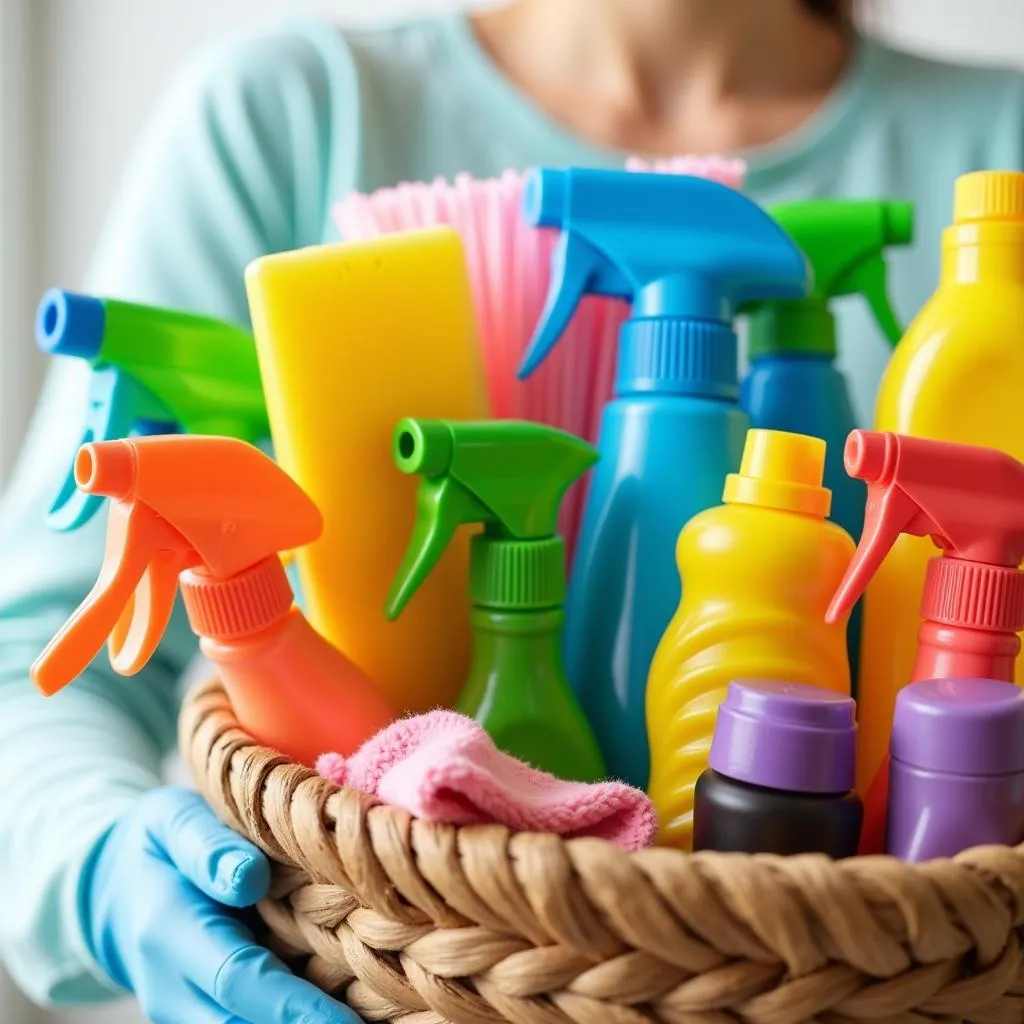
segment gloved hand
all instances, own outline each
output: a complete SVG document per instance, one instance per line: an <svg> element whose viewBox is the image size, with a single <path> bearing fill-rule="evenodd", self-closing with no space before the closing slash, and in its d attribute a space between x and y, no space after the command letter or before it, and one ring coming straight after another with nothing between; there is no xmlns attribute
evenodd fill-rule
<svg viewBox="0 0 1024 1024"><path fill-rule="evenodd" d="M83 927L94 957L114 983L134 993L149 1021L160 1024L357 1024L355 1013L291 973L276 957L255 943L253 935L228 909L250 907L267 894L270 878L269 863L258 849L222 824L198 794L175 788L161 788L144 795L97 846L87 866L82 892Z"/></svg>

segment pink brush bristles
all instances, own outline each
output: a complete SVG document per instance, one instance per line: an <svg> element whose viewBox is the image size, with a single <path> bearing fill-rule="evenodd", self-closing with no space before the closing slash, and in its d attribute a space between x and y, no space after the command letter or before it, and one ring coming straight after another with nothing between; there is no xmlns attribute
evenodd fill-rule
<svg viewBox="0 0 1024 1024"><path fill-rule="evenodd" d="M334 218L344 239L366 239L393 232L446 224L457 230L462 237L494 418L540 421L596 443L602 407L612 398L619 328L629 314L626 302L589 296L583 301L558 346L540 368L526 381L517 380L517 369L542 312L549 284L551 256L558 232L530 227L520 213L524 175L510 169L497 178L479 179L461 173L451 182L440 178L428 183L405 183L367 195L354 192L334 206ZM626 166L631 170L689 174L713 179L738 189L745 169L743 162L719 158L680 157L651 164L632 157ZM578 484L563 502L560 524L570 558L581 519L584 491Z"/></svg>
<svg viewBox="0 0 1024 1024"><path fill-rule="evenodd" d="M745 181L747 166L742 159L717 156L698 156L682 155L678 156L647 160L638 156L632 156L626 160L626 169L632 171L684 175L709 179L737 190L742 190Z"/></svg>

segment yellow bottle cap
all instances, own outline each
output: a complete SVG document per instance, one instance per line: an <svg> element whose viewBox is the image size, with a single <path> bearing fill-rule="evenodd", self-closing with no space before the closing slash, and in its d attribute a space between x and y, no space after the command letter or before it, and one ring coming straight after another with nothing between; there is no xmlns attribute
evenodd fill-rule
<svg viewBox="0 0 1024 1024"><path fill-rule="evenodd" d="M831 491L823 486L826 446L823 440L805 435L752 428L747 434L740 471L727 477L723 497L724 502L768 507L826 518L830 512Z"/></svg>
<svg viewBox="0 0 1024 1024"><path fill-rule="evenodd" d="M1008 171L981 171L966 174L958 178L955 185L954 204L954 222L961 223L982 220L1024 220L1024 173Z"/></svg>

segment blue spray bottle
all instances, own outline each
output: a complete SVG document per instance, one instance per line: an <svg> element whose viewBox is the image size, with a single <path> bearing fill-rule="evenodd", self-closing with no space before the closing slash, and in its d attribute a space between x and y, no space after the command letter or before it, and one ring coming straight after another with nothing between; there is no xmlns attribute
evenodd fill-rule
<svg viewBox="0 0 1024 1024"><path fill-rule="evenodd" d="M814 282L810 294L802 299L755 303L750 309L748 341L751 367L741 386L741 405L750 417L752 427L805 434L827 441L824 484L832 493L831 518L856 540L861 536L867 495L864 483L847 475L843 461L846 440L856 423L844 375L837 366L836 319L829 305L835 297L858 294L864 296L881 330L893 346L903 334L887 294L885 249L912 242L914 221L912 204L905 202L846 200L813 200L773 206L770 212L800 247L812 267ZM848 648L856 697L861 616L859 604L849 621Z"/></svg>
<svg viewBox="0 0 1024 1024"><path fill-rule="evenodd" d="M593 470L566 603L565 658L568 675L592 723L612 775L642 789L648 781L649 761L645 716L645 687L652 657L680 599L680 581L673 553L681 529L694 514L719 503L725 476L738 468L749 420L738 406L737 338L730 323L739 305L755 299L802 297L810 282L805 258L781 227L750 199L723 185L693 177L582 169L531 171L524 194L524 218L533 226L561 228L562 234L553 256L551 288L542 318L519 372L523 378L533 371L553 348L585 293L631 300L633 313L621 330L615 397L604 409L598 445L601 459Z"/></svg>

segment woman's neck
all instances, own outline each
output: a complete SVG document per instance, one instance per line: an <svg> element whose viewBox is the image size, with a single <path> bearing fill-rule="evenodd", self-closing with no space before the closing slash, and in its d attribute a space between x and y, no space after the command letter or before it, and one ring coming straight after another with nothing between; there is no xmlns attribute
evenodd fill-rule
<svg viewBox="0 0 1024 1024"><path fill-rule="evenodd" d="M642 153L713 153L734 151L770 142L794 130L817 110L837 82L850 55L851 41L846 31L819 18L797 0L522 0L475 16L473 24L480 41L507 76L535 102L572 131L599 144Z"/></svg>

